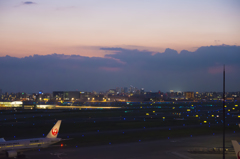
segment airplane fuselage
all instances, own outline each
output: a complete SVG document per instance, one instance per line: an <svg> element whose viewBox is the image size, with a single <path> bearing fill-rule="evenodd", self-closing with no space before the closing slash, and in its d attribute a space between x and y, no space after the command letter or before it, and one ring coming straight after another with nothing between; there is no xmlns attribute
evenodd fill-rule
<svg viewBox="0 0 240 159"><path fill-rule="evenodd" d="M0 151L19 150L18 149L24 150L25 149L42 148L48 147L48 146L56 143L62 140L60 139L62 138L33 138L31 139L14 140L13 140L2 142L0 142Z"/></svg>

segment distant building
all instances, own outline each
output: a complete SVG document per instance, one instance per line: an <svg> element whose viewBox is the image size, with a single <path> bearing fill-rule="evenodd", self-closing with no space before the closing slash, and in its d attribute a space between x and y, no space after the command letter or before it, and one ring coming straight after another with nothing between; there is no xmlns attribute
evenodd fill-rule
<svg viewBox="0 0 240 159"><path fill-rule="evenodd" d="M184 92L184 94L185 98L189 99L194 98L194 92Z"/></svg>
<svg viewBox="0 0 240 159"><path fill-rule="evenodd" d="M126 87L124 87L124 93L128 93L128 88Z"/></svg>
<svg viewBox="0 0 240 159"><path fill-rule="evenodd" d="M0 89L0 96L2 93L2 89Z"/></svg>
<svg viewBox="0 0 240 159"><path fill-rule="evenodd" d="M54 91L53 94L53 98L57 99L58 97L58 100L73 100L80 99L80 92L78 91Z"/></svg>
<svg viewBox="0 0 240 159"><path fill-rule="evenodd" d="M116 89L109 89L108 93L111 94L115 94L116 93Z"/></svg>
<svg viewBox="0 0 240 159"><path fill-rule="evenodd" d="M121 93L124 93L124 89L125 88L121 87Z"/></svg>
<svg viewBox="0 0 240 159"><path fill-rule="evenodd" d="M141 88L140 94L144 94L144 88Z"/></svg>

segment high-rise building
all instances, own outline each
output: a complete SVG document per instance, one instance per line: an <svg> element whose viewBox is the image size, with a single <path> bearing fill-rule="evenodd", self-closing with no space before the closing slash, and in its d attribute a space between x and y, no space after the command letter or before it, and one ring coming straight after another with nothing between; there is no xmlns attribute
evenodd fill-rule
<svg viewBox="0 0 240 159"><path fill-rule="evenodd" d="M140 94L144 94L144 88L141 88Z"/></svg>
<svg viewBox="0 0 240 159"><path fill-rule="evenodd" d="M124 89L125 88L121 87L121 93L124 93Z"/></svg>
<svg viewBox="0 0 240 159"><path fill-rule="evenodd" d="M134 91L134 87L131 85L130 84L130 88L129 92L132 93Z"/></svg>
<svg viewBox="0 0 240 159"><path fill-rule="evenodd" d="M124 87L124 93L128 93L128 88L126 87Z"/></svg>

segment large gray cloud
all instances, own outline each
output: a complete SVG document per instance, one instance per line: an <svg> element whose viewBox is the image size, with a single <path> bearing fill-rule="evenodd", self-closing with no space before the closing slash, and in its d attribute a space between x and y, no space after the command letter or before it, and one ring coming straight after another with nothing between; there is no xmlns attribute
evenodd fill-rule
<svg viewBox="0 0 240 159"><path fill-rule="evenodd" d="M157 91L169 91L170 89L184 91L221 91L222 87L222 65L226 64L226 91L239 91L240 85L240 46L230 46L222 45L220 46L215 46L199 47L196 51L192 52L184 50L178 54L176 50L167 49L162 53L155 53L148 51L131 50L120 48L102 48L100 49L112 52L103 58L97 57L86 57L78 55L66 55L60 54L44 55L37 55L21 58L12 57L8 56L4 57L0 57L0 87L5 91L11 91L16 92L20 91L35 92L42 90L45 92L50 92L54 90L69 90L90 91L94 90L99 91L104 91L110 88L123 87L133 85L139 88L144 87L148 90Z"/></svg>

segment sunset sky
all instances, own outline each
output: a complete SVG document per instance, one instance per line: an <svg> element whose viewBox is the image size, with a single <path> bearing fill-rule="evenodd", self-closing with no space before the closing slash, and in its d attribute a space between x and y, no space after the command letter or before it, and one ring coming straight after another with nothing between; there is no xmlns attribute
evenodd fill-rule
<svg viewBox="0 0 240 159"><path fill-rule="evenodd" d="M40 0L30 1L0 0L0 56L8 55L16 57L23 57L36 54L43 55L57 53L69 55L74 54L91 57L93 56L102 57L108 52L98 49L102 47L119 47L129 49L149 50L155 52L162 52L167 48L175 49L179 52L184 49L190 51L194 51L199 47L203 46L227 44L228 45L240 45L240 0L180 0L115 0L73 0L69 1L57 0Z"/></svg>
<svg viewBox="0 0 240 159"><path fill-rule="evenodd" d="M0 90L16 92L20 91L33 92L41 90L48 92L59 90L103 91L113 88L134 86L140 88L144 87L148 91L167 91L171 90L180 91L222 91L222 65L226 64L226 91L240 91L240 4L240 0L108 0L36 0L32 1L0 0Z"/></svg>

